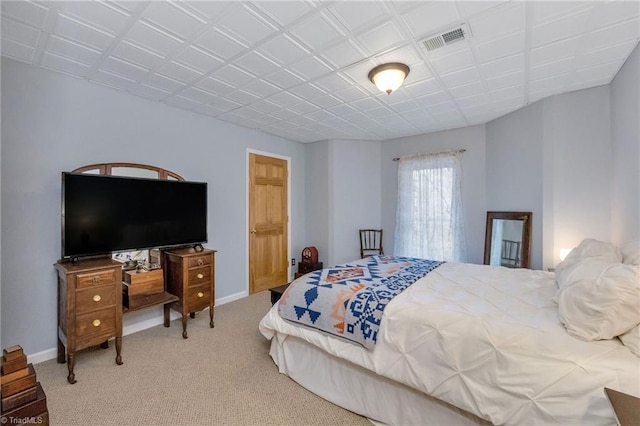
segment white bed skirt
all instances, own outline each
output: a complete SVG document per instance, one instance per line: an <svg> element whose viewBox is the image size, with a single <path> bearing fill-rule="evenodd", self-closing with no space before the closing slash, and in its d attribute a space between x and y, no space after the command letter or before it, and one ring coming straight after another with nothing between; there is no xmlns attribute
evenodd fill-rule
<svg viewBox="0 0 640 426"><path fill-rule="evenodd" d="M402 425L473 425L489 423L473 415L404 385L375 374L349 362L335 357L296 337L277 334L271 341L270 354L282 374L286 374L302 386L323 398L337 405L366 417L374 424Z"/></svg>

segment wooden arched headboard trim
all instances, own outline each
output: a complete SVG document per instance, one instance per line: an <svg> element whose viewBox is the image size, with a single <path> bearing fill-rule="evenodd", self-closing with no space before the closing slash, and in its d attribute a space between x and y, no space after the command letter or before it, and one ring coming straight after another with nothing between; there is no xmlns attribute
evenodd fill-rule
<svg viewBox="0 0 640 426"><path fill-rule="evenodd" d="M112 175L112 169L115 167L121 167L142 169L154 171L158 174L158 179L162 179L166 180L170 177L180 181L186 181L183 177L171 171L156 166L134 163L119 162L115 163L101 163L88 165L77 168L71 172L74 173L81 173L96 170L102 175Z"/></svg>

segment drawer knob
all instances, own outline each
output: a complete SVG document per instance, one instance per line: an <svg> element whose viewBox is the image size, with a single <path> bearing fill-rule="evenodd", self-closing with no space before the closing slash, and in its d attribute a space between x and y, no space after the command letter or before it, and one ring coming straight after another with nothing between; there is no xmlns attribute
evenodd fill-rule
<svg viewBox="0 0 640 426"><path fill-rule="evenodd" d="M201 279L205 276L201 273L198 273L197 276L198 279Z"/></svg>
<svg viewBox="0 0 640 426"><path fill-rule="evenodd" d="M101 300L101 296L97 294L93 296L93 301L98 302Z"/></svg>
<svg viewBox="0 0 640 426"><path fill-rule="evenodd" d="M97 319L93 321L92 324L95 327L99 327L101 323L102 322L98 319Z"/></svg>
<svg viewBox="0 0 640 426"><path fill-rule="evenodd" d="M205 263L204 262L202 258L198 258L197 262L199 266L201 266Z"/></svg>
<svg viewBox="0 0 640 426"><path fill-rule="evenodd" d="M202 292L198 292L197 294L198 298L202 298L204 295L204 293Z"/></svg>
<svg viewBox="0 0 640 426"><path fill-rule="evenodd" d="M100 277L98 276L94 276L92 282L93 280L93 284L98 284L100 281Z"/></svg>

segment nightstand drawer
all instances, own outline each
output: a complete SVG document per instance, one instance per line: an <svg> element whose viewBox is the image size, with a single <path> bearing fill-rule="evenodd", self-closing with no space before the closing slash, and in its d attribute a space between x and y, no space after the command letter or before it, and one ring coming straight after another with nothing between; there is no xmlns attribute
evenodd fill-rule
<svg viewBox="0 0 640 426"><path fill-rule="evenodd" d="M112 284L108 286L103 286L91 288L76 291L76 313L82 314L83 313L88 312L115 305L116 301L116 293Z"/></svg>
<svg viewBox="0 0 640 426"><path fill-rule="evenodd" d="M212 256L208 255L201 255L203 256L198 256L190 257L188 260L188 268L193 268L201 266L208 265L212 263Z"/></svg>
<svg viewBox="0 0 640 426"><path fill-rule="evenodd" d="M188 285L191 286L211 283L211 272L210 267L206 266L197 268L189 269L188 274Z"/></svg>
<svg viewBox="0 0 640 426"><path fill-rule="evenodd" d="M211 287L208 283L204 285L190 287L187 291L187 304L189 311L197 311L201 310L210 305L211 291Z"/></svg>
<svg viewBox="0 0 640 426"><path fill-rule="evenodd" d="M77 288L84 288L116 283L117 281L121 281L121 277L116 277L117 273L121 274L121 270L110 269L108 270L82 274L77 274Z"/></svg>
<svg viewBox="0 0 640 426"><path fill-rule="evenodd" d="M110 333L115 331L116 325L116 307L110 307L101 310L85 314L79 315L76 318L76 335L78 338L89 335L94 334Z"/></svg>

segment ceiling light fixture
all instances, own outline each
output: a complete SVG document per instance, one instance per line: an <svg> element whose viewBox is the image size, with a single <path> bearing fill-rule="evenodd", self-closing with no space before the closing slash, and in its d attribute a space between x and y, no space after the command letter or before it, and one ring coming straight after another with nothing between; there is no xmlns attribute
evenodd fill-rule
<svg viewBox="0 0 640 426"><path fill-rule="evenodd" d="M410 69L407 65L400 63L385 63L387 64L378 65L369 72L368 77L371 82L377 86L380 90L389 94L400 87L409 73Z"/></svg>

